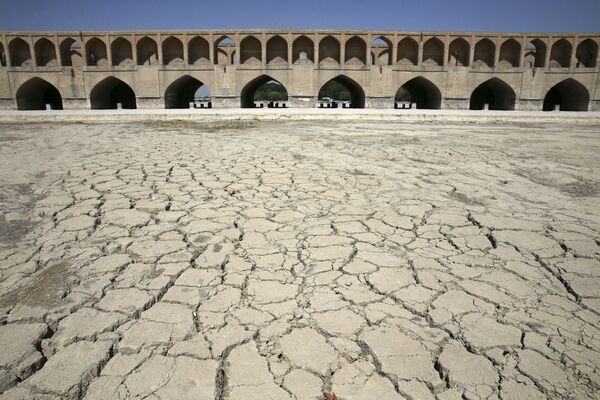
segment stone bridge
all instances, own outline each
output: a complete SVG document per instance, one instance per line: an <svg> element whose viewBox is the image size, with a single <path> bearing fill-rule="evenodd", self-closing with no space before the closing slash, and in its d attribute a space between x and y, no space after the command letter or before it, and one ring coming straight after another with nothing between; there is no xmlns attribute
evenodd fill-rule
<svg viewBox="0 0 600 400"><path fill-rule="evenodd" d="M599 51L600 33L481 33L447 32L289 30L205 31L25 32L0 32L0 109L52 109L169 108L188 108L198 88L206 84L213 107L254 107L254 93L261 84L274 80L282 84L288 92L288 107L316 107L320 89L332 79L346 87L351 94L351 107L395 108L395 94L402 87L410 93L411 101L419 108L443 109L560 110L575 111L600 110Z"/></svg>

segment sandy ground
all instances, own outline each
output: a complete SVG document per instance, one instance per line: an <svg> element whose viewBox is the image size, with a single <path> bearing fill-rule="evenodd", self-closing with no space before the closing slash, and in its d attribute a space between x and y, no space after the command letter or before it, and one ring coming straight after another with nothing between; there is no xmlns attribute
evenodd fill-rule
<svg viewBox="0 0 600 400"><path fill-rule="evenodd" d="M335 393L338 399L598 399L600 384L600 125L560 123L404 123L324 121L190 123L186 122L35 124L0 124L0 393L1 400L12 399L322 399L324 393Z"/></svg>

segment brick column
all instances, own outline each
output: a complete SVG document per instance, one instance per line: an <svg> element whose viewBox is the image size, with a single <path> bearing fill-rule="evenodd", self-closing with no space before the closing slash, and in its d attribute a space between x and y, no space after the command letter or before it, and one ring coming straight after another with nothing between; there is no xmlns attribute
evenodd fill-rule
<svg viewBox="0 0 600 400"><path fill-rule="evenodd" d="M183 37L183 60L185 65L189 65L189 58L188 39L187 34L184 34Z"/></svg>
<svg viewBox="0 0 600 400"><path fill-rule="evenodd" d="M345 63L345 39L346 41L345 35L343 32L340 36L339 40L340 46L340 65L344 65Z"/></svg>

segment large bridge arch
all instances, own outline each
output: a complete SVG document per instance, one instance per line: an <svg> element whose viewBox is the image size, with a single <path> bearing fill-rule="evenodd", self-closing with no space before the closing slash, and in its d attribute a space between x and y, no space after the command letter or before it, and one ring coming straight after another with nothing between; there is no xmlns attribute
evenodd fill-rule
<svg viewBox="0 0 600 400"><path fill-rule="evenodd" d="M515 106L516 96L515 92L511 86L505 82L497 78L492 78L482 83L474 89L470 97L470 110L483 110L487 104L489 110L514 110Z"/></svg>
<svg viewBox="0 0 600 400"><path fill-rule="evenodd" d="M279 100L284 101L288 99L288 93L287 89L283 83L276 79L268 75L263 74L251 80L242 88L240 96L241 106L243 108L255 108L255 97L259 88L264 85L270 83L268 82L273 82L281 86L286 93L281 98L271 99L274 100Z"/></svg>
<svg viewBox="0 0 600 400"><path fill-rule="evenodd" d="M434 83L427 79L419 76L409 80L402 85L398 90L396 94L396 100L405 100L398 97L408 93L411 102L416 104L416 109L440 109L441 105L442 95L440 90Z"/></svg>
<svg viewBox="0 0 600 400"><path fill-rule="evenodd" d="M53 110L63 110L62 97L58 89L53 85L47 81L38 77L34 77L23 83L16 92L17 110L46 110L46 106L48 103Z"/></svg>
<svg viewBox="0 0 600 400"><path fill-rule="evenodd" d="M349 95L348 101L350 101L350 108L365 108L365 94L361 85L351 78L345 75L338 75L324 83L320 88L318 95L318 99L322 99L326 97L331 97L328 93L329 90L337 85L341 85L347 91ZM336 100L347 100L345 99L333 99Z"/></svg>
<svg viewBox="0 0 600 400"><path fill-rule="evenodd" d="M123 109L136 109L136 97L132 88L125 82L113 76L109 76L96 84L90 92L90 103L92 109L117 109L120 102Z"/></svg>
<svg viewBox="0 0 600 400"><path fill-rule="evenodd" d="M164 95L165 109L185 109L189 108L189 104L194 101L196 92L203 86L206 86L203 82L196 78L189 75L183 75L169 84L165 91ZM206 85L208 91L210 96L210 91Z"/></svg>
<svg viewBox="0 0 600 400"><path fill-rule="evenodd" d="M543 111L553 111L557 105L560 111L588 111L590 96L589 92L583 84L572 78L568 78L553 86L545 95L543 105Z"/></svg>

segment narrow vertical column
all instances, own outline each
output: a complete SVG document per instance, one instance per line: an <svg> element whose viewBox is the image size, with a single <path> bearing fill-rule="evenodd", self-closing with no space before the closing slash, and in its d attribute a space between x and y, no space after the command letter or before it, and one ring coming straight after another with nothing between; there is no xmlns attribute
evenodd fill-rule
<svg viewBox="0 0 600 400"><path fill-rule="evenodd" d="M135 35L131 35L132 51L132 57L134 66L137 66L138 64L137 44L137 36Z"/></svg>
<svg viewBox="0 0 600 400"><path fill-rule="evenodd" d="M209 58L211 65L214 65L215 63L215 47L214 38L213 34L209 34L208 38L209 44Z"/></svg>
<svg viewBox="0 0 600 400"><path fill-rule="evenodd" d="M449 35L445 35L444 44L443 61L442 65L447 67L449 55L449 44L450 40Z"/></svg>
<svg viewBox="0 0 600 400"><path fill-rule="evenodd" d="M261 38L261 58L262 64L263 66L267 64L267 47L266 34L264 33L262 33Z"/></svg>
<svg viewBox="0 0 600 400"><path fill-rule="evenodd" d="M391 64L394 65L395 65L397 61L398 51L398 39L397 34L394 34L393 36L392 49L392 57Z"/></svg>
<svg viewBox="0 0 600 400"><path fill-rule="evenodd" d="M577 65L575 64L577 63L576 54L577 45L579 44L579 37L577 34L575 37L570 39L570 41L572 45L570 59L570 65L569 69L572 71L576 69Z"/></svg>
<svg viewBox="0 0 600 400"><path fill-rule="evenodd" d="M421 34L419 39L418 48L418 54L417 65L422 65L423 55L423 44L424 39L422 34Z"/></svg>
<svg viewBox="0 0 600 400"><path fill-rule="evenodd" d="M548 69L550 68L551 50L552 50L553 38L552 36L549 36L547 40L546 47L545 61L544 64L545 68Z"/></svg>
<svg viewBox="0 0 600 400"><path fill-rule="evenodd" d="M60 50L60 46L57 33L53 37L53 42L54 42L56 58L58 65L58 66L62 66L62 55Z"/></svg>
<svg viewBox="0 0 600 400"><path fill-rule="evenodd" d="M521 49L519 63L519 67L523 69L525 66L524 64L525 56L527 49L527 45L528 41L527 36L523 36L521 42Z"/></svg>
<svg viewBox="0 0 600 400"><path fill-rule="evenodd" d="M239 33L236 33L235 35L236 55L236 62L237 64L241 64L241 52L240 37Z"/></svg>
<svg viewBox="0 0 600 400"><path fill-rule="evenodd" d="M164 65L163 58L163 52L162 47L163 49L162 42L162 35L159 33L156 38L157 42L158 58L158 64L160 65Z"/></svg>
<svg viewBox="0 0 600 400"><path fill-rule="evenodd" d="M340 65L344 65L345 63L345 35L343 32L340 36L339 42L340 44Z"/></svg>
<svg viewBox="0 0 600 400"><path fill-rule="evenodd" d="M474 61L474 56L475 50L476 40L474 35L472 35L470 41L469 58L469 66L472 66Z"/></svg>
<svg viewBox="0 0 600 400"><path fill-rule="evenodd" d="M376 62L372 62L371 60L372 44L372 38L371 34L368 34L367 36L366 51L366 66L368 66L376 64Z"/></svg>
<svg viewBox="0 0 600 400"><path fill-rule="evenodd" d="M36 68L37 66L37 58L35 48L35 42L33 36L28 36L28 40L30 45L30 52L32 63Z"/></svg>
<svg viewBox="0 0 600 400"><path fill-rule="evenodd" d="M188 38L187 33L184 33L183 38L183 51L184 63L185 65L189 65Z"/></svg>
<svg viewBox="0 0 600 400"><path fill-rule="evenodd" d="M292 51L293 47L293 37L291 33L288 33L287 36L288 49L287 50L287 57L288 65L294 64L293 63L293 55Z"/></svg>
<svg viewBox="0 0 600 400"><path fill-rule="evenodd" d="M109 35L105 35L105 39L107 51L108 64L109 68L112 68L113 63L112 62L112 54L111 39Z"/></svg>
<svg viewBox="0 0 600 400"><path fill-rule="evenodd" d="M314 63L316 67L319 63L320 62L319 57L319 35L317 34L315 34L313 38L314 42Z"/></svg>
<svg viewBox="0 0 600 400"><path fill-rule="evenodd" d="M500 55L500 51L501 43L502 41L500 36L499 36L495 38L495 46L494 63L494 67L497 67L499 62Z"/></svg>

